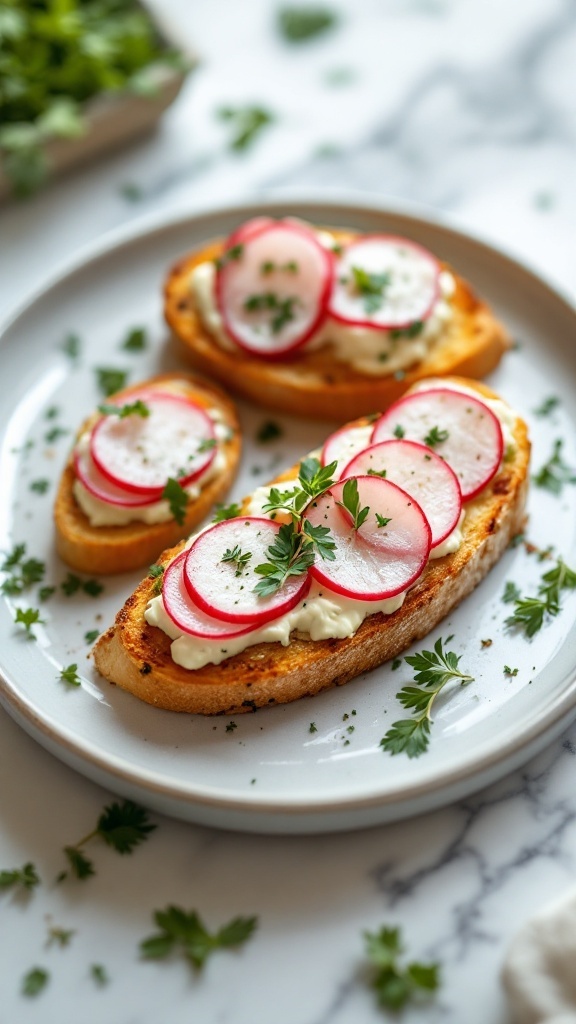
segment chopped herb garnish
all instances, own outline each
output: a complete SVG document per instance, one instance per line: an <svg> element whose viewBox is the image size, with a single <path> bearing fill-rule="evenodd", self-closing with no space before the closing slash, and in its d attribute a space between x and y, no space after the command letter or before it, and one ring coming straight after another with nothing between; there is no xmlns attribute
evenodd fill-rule
<svg viewBox="0 0 576 1024"><path fill-rule="evenodd" d="M333 10L322 6L289 6L281 9L278 13L278 27L281 34L286 41L293 44L304 42L326 32L337 23L337 15Z"/></svg>
<svg viewBox="0 0 576 1024"><path fill-rule="evenodd" d="M572 484L576 483L576 475L575 470L566 464L563 459L561 454L563 445L562 439L558 439L554 442L552 454L548 460L533 477L534 483L538 486L549 491L555 495L561 494L564 484L568 483Z"/></svg>
<svg viewBox="0 0 576 1024"><path fill-rule="evenodd" d="M13 596L20 593L28 587L42 580L45 573L45 564L39 560L34 558L24 559L26 548L26 544L17 544L6 557L0 568L1 571L7 574L7 578L3 582L0 589L3 593Z"/></svg>
<svg viewBox="0 0 576 1024"><path fill-rule="evenodd" d="M129 202L135 203L140 201L143 198L144 192L143 188L138 184L131 182L128 182L121 184L118 191L121 196Z"/></svg>
<svg viewBox="0 0 576 1024"><path fill-rule="evenodd" d="M217 506L212 522L216 523L240 516L241 511L241 506L237 503L232 503L230 504Z"/></svg>
<svg viewBox="0 0 576 1024"><path fill-rule="evenodd" d="M149 417L150 413L149 408L142 400L138 399L132 403L128 403L122 406L113 404L99 404L98 411L105 415L117 415L121 420L132 415L137 415L143 418Z"/></svg>
<svg viewBox="0 0 576 1024"><path fill-rule="evenodd" d="M520 591L516 584L511 581L507 581L505 585L504 591L502 597L503 603L511 603L517 600L520 596Z"/></svg>
<svg viewBox="0 0 576 1024"><path fill-rule="evenodd" d="M542 627L546 616L556 617L560 610L560 595L563 590L576 588L576 572L572 571L560 558L555 567L542 575L537 597L515 598L514 602L515 606L513 615L506 619L506 625L523 629L527 637L532 637Z"/></svg>
<svg viewBox="0 0 576 1024"><path fill-rule="evenodd" d="M219 257L214 261L217 269L221 269L229 262L238 260L242 256L244 249L244 244L236 244L227 250Z"/></svg>
<svg viewBox="0 0 576 1024"><path fill-rule="evenodd" d="M364 297L364 310L369 315L377 312L383 304L384 300L384 290L390 284L391 278L390 273L386 272L378 274L369 272L360 267L352 266L351 268L355 290Z"/></svg>
<svg viewBox="0 0 576 1024"><path fill-rule="evenodd" d="M130 800L119 801L105 807L98 820L96 827L73 846L65 846L64 850L73 874L76 878L83 880L95 874L93 864L83 853L80 848L97 836L122 855L132 853L135 847L148 838L149 833L156 829L156 825L150 823L147 811ZM57 880L62 880L67 877L67 872L62 872Z"/></svg>
<svg viewBox="0 0 576 1024"><path fill-rule="evenodd" d="M62 948L69 946L72 938L76 933L74 929L65 929L57 926L53 926L48 929L47 947L57 944Z"/></svg>
<svg viewBox="0 0 576 1024"><path fill-rule="evenodd" d="M360 510L360 501L359 497L358 484L356 478L348 478L344 484L342 495L342 501L336 501L337 505L349 513L352 519L353 529L358 530L365 521L370 511L369 505ZM378 525L385 525L384 523Z"/></svg>
<svg viewBox="0 0 576 1024"><path fill-rule="evenodd" d="M140 943L140 955L146 959L161 959L176 951L183 953L186 958L195 968L200 969L212 953L219 949L232 948L241 945L253 934L257 925L257 917L235 918L214 933L210 933L196 911L186 912L172 904L163 911L154 911L153 919L160 931Z"/></svg>
<svg viewBox="0 0 576 1024"><path fill-rule="evenodd" d="M379 471L374 470L370 468L366 471L368 476L379 477L383 479L387 478L387 471L386 469Z"/></svg>
<svg viewBox="0 0 576 1024"><path fill-rule="evenodd" d="M377 512L375 514L378 528L386 527L392 519L384 517Z"/></svg>
<svg viewBox="0 0 576 1024"><path fill-rule="evenodd" d="M20 887L27 891L31 890L41 883L35 865L28 861L20 869L0 870L0 891L16 887Z"/></svg>
<svg viewBox="0 0 576 1024"><path fill-rule="evenodd" d="M402 662L402 658L394 658L391 665L391 671L395 671L400 667Z"/></svg>
<svg viewBox="0 0 576 1024"><path fill-rule="evenodd" d="M231 549L226 549L221 559L222 562L226 563L230 563L236 567L235 576L237 577L241 576L243 571L250 560L252 556L252 552L243 552L238 544Z"/></svg>
<svg viewBox="0 0 576 1024"><path fill-rule="evenodd" d="M125 387L129 372L115 368L97 367L95 370L98 388L105 397L107 397L121 390Z"/></svg>
<svg viewBox="0 0 576 1024"><path fill-rule="evenodd" d="M225 730L227 732L232 732L236 730L237 726L237 725L235 721L231 721L227 723Z"/></svg>
<svg viewBox="0 0 576 1024"><path fill-rule="evenodd" d="M196 454L202 454L215 448L217 444L217 438L206 438L200 441L196 450Z"/></svg>
<svg viewBox="0 0 576 1024"><path fill-rule="evenodd" d="M51 482L47 479L38 479L33 481L29 485L29 490L36 494L43 495L48 491Z"/></svg>
<svg viewBox="0 0 576 1024"><path fill-rule="evenodd" d="M393 433L395 438L399 439L403 439L405 435L405 429L399 424L397 424L394 429Z"/></svg>
<svg viewBox="0 0 576 1024"><path fill-rule="evenodd" d="M51 444L55 443L59 438L65 436L69 433L69 429L58 426L55 426L44 434L44 439L46 443Z"/></svg>
<svg viewBox="0 0 576 1024"><path fill-rule="evenodd" d="M45 586L40 588L38 592L38 596L40 601L45 601L52 597L55 592L57 588L54 586Z"/></svg>
<svg viewBox="0 0 576 1024"><path fill-rule="evenodd" d="M46 986L49 980L49 972L43 968L39 967L34 967L25 975L22 981L22 994L28 997L34 997L41 993Z"/></svg>
<svg viewBox="0 0 576 1024"><path fill-rule="evenodd" d="M412 339L419 336L424 328L424 322L416 320L405 328L392 329L390 332L390 336L392 340L397 340L405 338L408 339Z"/></svg>
<svg viewBox="0 0 576 1024"><path fill-rule="evenodd" d="M276 271L281 272L298 273L298 265L296 261L290 261L284 264L276 264L272 261L269 260L262 263L260 269L261 274L265 276Z"/></svg>
<svg viewBox="0 0 576 1024"><path fill-rule="evenodd" d="M102 964L92 964L90 968L90 973L92 978L96 984L102 987L109 983L109 977L106 970Z"/></svg>
<svg viewBox="0 0 576 1024"><path fill-rule="evenodd" d="M316 725L315 722L311 722L309 726L309 733L316 733L318 730Z"/></svg>
<svg viewBox="0 0 576 1024"><path fill-rule="evenodd" d="M64 339L61 345L61 348L64 353L71 361L75 361L80 356L81 341L78 335L70 332Z"/></svg>
<svg viewBox="0 0 576 1024"><path fill-rule="evenodd" d="M269 323L272 334L277 334L283 329L285 325L294 319L294 305L299 302L298 296L288 296L282 299L273 291L249 296L244 303L244 307L247 312L254 312L269 311L272 315Z"/></svg>
<svg viewBox="0 0 576 1024"><path fill-rule="evenodd" d="M176 479L170 477L162 493L162 498L168 501L171 513L175 521L181 526L185 523L186 511L189 501L189 496L186 491Z"/></svg>
<svg viewBox="0 0 576 1024"><path fill-rule="evenodd" d="M27 608L28 609L16 608L15 624L23 625L28 636L33 638L32 626L36 624L40 624L44 622L40 616L39 609Z"/></svg>
<svg viewBox="0 0 576 1024"><path fill-rule="evenodd" d="M68 597L72 596L81 590L87 595L96 598L103 592L104 587L98 580L94 579L83 580L74 573L69 572L60 585L62 592Z"/></svg>
<svg viewBox="0 0 576 1024"><path fill-rule="evenodd" d="M87 631L84 635L84 639L86 644L90 645L94 643L97 639L100 634L100 629L92 629L94 630Z"/></svg>
<svg viewBox="0 0 576 1024"><path fill-rule="evenodd" d="M275 440L282 436L283 431L279 424L271 419L263 423L258 430L256 436L256 440L260 443L264 444Z"/></svg>
<svg viewBox="0 0 576 1024"><path fill-rule="evenodd" d="M257 138L263 129L273 123L275 118L271 112L263 107L247 105L243 107L232 107L228 106L219 108L217 115L220 120L228 122L231 126L232 132L229 144L230 149L239 152L246 150Z"/></svg>
<svg viewBox="0 0 576 1024"><path fill-rule="evenodd" d="M508 665L504 665L503 670L504 674L511 677L514 677L518 675L518 668L513 668L515 669L510 668Z"/></svg>
<svg viewBox="0 0 576 1024"><path fill-rule="evenodd" d="M440 429L434 425L424 439L424 444L425 444L433 448L437 445L447 440L449 436L448 430L444 429Z"/></svg>
<svg viewBox="0 0 576 1024"><path fill-rule="evenodd" d="M441 638L435 643L433 652L425 651L404 659L415 671L414 681L421 686L404 686L396 696L404 708L414 710L415 717L394 722L379 744L383 749L393 755L403 752L410 758L418 757L428 749L432 721L431 714L434 701L446 684L458 679L463 686L473 681L473 677L462 672L459 668L460 657L451 652L443 652Z"/></svg>
<svg viewBox="0 0 576 1024"><path fill-rule="evenodd" d="M147 347L147 338L145 328L139 327L141 328L134 328L129 331L121 345L122 349L129 352L139 352L145 350Z"/></svg>
<svg viewBox="0 0 576 1024"><path fill-rule="evenodd" d="M296 576L305 573L314 562L314 553L312 541L307 539L303 533L297 531L293 523L282 525L274 542L268 548L266 552L269 561L258 565L254 568L254 572L263 577L254 588L254 592L261 597L266 597L276 592L290 576Z"/></svg>
<svg viewBox="0 0 576 1024"><path fill-rule="evenodd" d="M61 670L59 679L71 686L80 687L81 685L81 680L77 672L78 665L74 663Z"/></svg>
<svg viewBox="0 0 576 1024"><path fill-rule="evenodd" d="M391 928L384 926L376 933L365 932L364 936L367 954L373 965L374 971L370 982L376 994L379 1005L393 1011L401 1010L416 994L433 993L440 987L440 965L436 963L425 964L417 962L409 962L405 967L400 964L399 959L404 951L399 928Z"/></svg>
<svg viewBox="0 0 576 1024"><path fill-rule="evenodd" d="M546 417L556 410L560 404L560 397L552 395L544 399L540 406L533 410L534 414L539 417Z"/></svg>

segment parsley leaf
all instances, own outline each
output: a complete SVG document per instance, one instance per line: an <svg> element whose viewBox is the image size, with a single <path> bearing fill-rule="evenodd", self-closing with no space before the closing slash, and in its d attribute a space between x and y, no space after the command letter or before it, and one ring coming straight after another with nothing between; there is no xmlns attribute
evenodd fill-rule
<svg viewBox="0 0 576 1024"><path fill-rule="evenodd" d="M186 511L189 501L189 496L186 491L176 479L169 477L161 496L168 501L171 513L175 521L181 526L184 524L186 517Z"/></svg>
<svg viewBox="0 0 576 1024"><path fill-rule="evenodd" d="M409 758L417 757L426 751L429 743L430 729L432 722L431 713L434 701L445 685L459 678L462 686L473 681L473 677L462 672L459 668L460 657L451 652L443 652L442 639L438 639L432 652L424 651L412 656L406 656L404 660L415 670L414 681L421 685L404 687L395 695L404 708L414 710L416 717L395 721L380 742L380 746L391 755L405 752Z"/></svg>
<svg viewBox="0 0 576 1024"><path fill-rule="evenodd" d="M567 465L564 461L561 454L563 445L562 439L557 439L553 445L553 451L548 460L533 477L533 481L537 486L547 490L556 495L561 494L564 484L576 484L576 475L574 469Z"/></svg>
<svg viewBox="0 0 576 1024"><path fill-rule="evenodd" d="M146 959L161 959L176 951L180 951L195 968L201 969L210 955L218 949L233 948L243 944L253 933L257 926L257 917L236 917L213 934L209 932L196 910L187 912L176 906L171 905L162 911L154 911L153 918L160 931L139 943L141 956Z"/></svg>
<svg viewBox="0 0 576 1024"><path fill-rule="evenodd" d="M228 505L218 505L212 520L215 523L227 520L239 516L241 512L241 506L237 503L232 503Z"/></svg>
<svg viewBox="0 0 576 1024"><path fill-rule="evenodd" d="M49 980L49 973L44 968L38 967L34 967L25 975L22 981L22 994L28 997L33 997L38 995L46 986Z"/></svg>
<svg viewBox="0 0 576 1024"><path fill-rule="evenodd" d="M67 947L70 943L72 938L76 932L72 929L64 929L60 927L54 926L49 928L48 935L48 939L46 945L49 947L56 944L63 948Z"/></svg>
<svg viewBox="0 0 576 1024"><path fill-rule="evenodd" d="M307 6L289 6L281 9L278 13L278 27L281 34L287 42L294 44L305 42L327 31L337 23L337 16L334 11L322 6L313 7Z"/></svg>
<svg viewBox="0 0 576 1024"><path fill-rule="evenodd" d="M92 861L88 858L76 847L66 846L64 852L72 870L72 874L79 880L84 880L95 875L95 871ZM62 872L58 877L59 881L67 877L67 872Z"/></svg>
<svg viewBox="0 0 576 1024"><path fill-rule="evenodd" d="M502 597L503 603L511 603L517 600L520 596L520 591L516 584L511 581L507 581L505 585L504 591Z"/></svg>
<svg viewBox="0 0 576 1024"><path fill-rule="evenodd" d="M71 686L80 687L81 685L81 680L77 672L78 665L74 663L62 669L60 673L59 679Z"/></svg>
<svg viewBox="0 0 576 1024"><path fill-rule="evenodd" d="M31 890L39 884L40 880L35 867L31 862L27 862L20 869L4 870L0 870L0 890L4 890L18 886L27 891Z"/></svg>
<svg viewBox="0 0 576 1024"><path fill-rule="evenodd" d="M256 439L259 443L264 444L275 440L282 436L283 431L279 424L274 421L268 420L263 423L258 430L256 435Z"/></svg>
<svg viewBox="0 0 576 1024"><path fill-rule="evenodd" d="M38 479L31 482L29 486L29 490L36 494L43 495L46 493L50 485L50 481L47 479Z"/></svg>
<svg viewBox="0 0 576 1024"><path fill-rule="evenodd" d="M399 424L397 424L394 429L393 433L395 438L399 439L403 439L405 435L405 429Z"/></svg>
<svg viewBox="0 0 576 1024"><path fill-rule="evenodd" d="M253 105L249 105L242 107L222 107L218 109L217 115L220 120L230 123L232 132L229 144L230 149L239 152L246 150L256 139L263 129L273 123L275 119L273 114L265 108Z"/></svg>
<svg viewBox="0 0 576 1024"><path fill-rule="evenodd" d="M32 626L36 624L43 624L44 620L41 619L39 609L27 608L28 609L17 608L16 610L15 623L23 625L28 636L34 639L34 635L32 632Z"/></svg>
<svg viewBox="0 0 576 1024"><path fill-rule="evenodd" d="M129 352L139 352L145 350L147 346L147 338L145 328L140 327L129 330L124 340L121 345L122 349Z"/></svg>
<svg viewBox="0 0 576 1024"><path fill-rule="evenodd" d="M125 387L128 376L128 371L121 370L116 368L98 367L95 370L98 388L105 397L107 397L121 390Z"/></svg>
<svg viewBox="0 0 576 1024"><path fill-rule="evenodd" d="M315 549L324 560L335 560L336 543L331 539L330 529L321 525L315 527L309 520L305 519L302 528L306 537L310 538L313 544Z"/></svg>
<svg viewBox="0 0 576 1024"><path fill-rule="evenodd" d="M99 817L95 828L74 845L64 847L64 852L72 869L72 873L79 881L95 875L93 863L84 854L80 848L94 838L98 837L121 854L131 853L136 846L148 838L148 834L158 827L149 822L147 811L127 798L121 802L115 802L105 807ZM68 876L63 871L58 877L59 882Z"/></svg>
<svg viewBox="0 0 576 1024"><path fill-rule="evenodd" d="M506 619L506 626L521 628L529 639L541 628L547 616L555 617L560 612L560 597L563 590L576 588L576 573L565 564L560 558L555 567L542 575L538 591L539 596L523 598L519 596L514 598L514 613Z"/></svg>
<svg viewBox="0 0 576 1024"><path fill-rule="evenodd" d="M21 593L27 588L43 579L45 572L45 564L38 559L32 558L25 559L26 549L26 544L17 544L7 556L0 567L0 571L6 573L7 577L2 583L0 588L2 592L13 596Z"/></svg>
<svg viewBox="0 0 576 1024"><path fill-rule="evenodd" d="M112 404L99 404L98 411L105 415L115 415L122 419L132 415L137 415L143 418L149 417L150 413L150 409L140 398L135 401L121 406Z"/></svg>
<svg viewBox="0 0 576 1024"><path fill-rule="evenodd" d="M336 501L337 505L349 513L352 518L354 530L358 530L365 521L370 511L369 505L360 510L360 503L357 479L353 478L348 478L344 484L342 496L343 501Z"/></svg>
<svg viewBox="0 0 576 1024"><path fill-rule="evenodd" d="M377 933L364 933L367 954L374 968L371 984L375 991L379 1005L398 1012L420 989L430 994L437 990L440 984L440 967L438 963L423 964L418 962L410 962L404 968L398 960L404 951L401 940L400 929L383 926Z"/></svg>
<svg viewBox="0 0 576 1024"><path fill-rule="evenodd" d="M434 425L424 439L424 444L425 444L432 448L448 439L450 433L445 429L440 429Z"/></svg>

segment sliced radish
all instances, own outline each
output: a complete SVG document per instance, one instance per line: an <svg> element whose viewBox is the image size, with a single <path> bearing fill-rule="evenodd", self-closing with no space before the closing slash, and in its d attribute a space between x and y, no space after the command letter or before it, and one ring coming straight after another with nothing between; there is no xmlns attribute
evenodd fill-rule
<svg viewBox="0 0 576 1024"><path fill-rule="evenodd" d="M200 534L189 549L184 574L185 584L195 603L209 615L226 622L259 624L278 617L293 608L306 594L310 585L309 572L289 577L276 593L262 598L253 590L263 577L253 572L256 566L269 562L268 548L277 541L281 526L268 519L247 516L221 522ZM251 555L245 562L223 560L226 553L236 551L241 555Z"/></svg>
<svg viewBox="0 0 576 1024"><path fill-rule="evenodd" d="M373 444L397 436L427 444L450 465L458 479L464 501L469 500L482 490L497 472L503 456L503 438L501 426L496 416L482 401L470 395L446 388L424 390L405 396L388 409L376 423L372 439Z"/></svg>
<svg viewBox="0 0 576 1024"><path fill-rule="evenodd" d="M329 527L336 548L334 561L316 559L310 571L314 578L335 592L356 600L369 601L381 601L404 591L419 577L427 562L431 545L431 530L423 511L414 499L398 486L378 477L360 476L356 479L361 508L369 507L370 511L363 524L355 530L349 512L344 512L337 502L342 502L345 482L337 482L332 488L311 502L305 516L313 525Z"/></svg>
<svg viewBox="0 0 576 1024"><path fill-rule="evenodd" d="M240 625L224 622L205 614L192 600L185 585L183 573L188 551L184 550L167 568L163 577L162 595L166 612L177 627L187 634L201 638L223 640L245 635L257 627L253 625Z"/></svg>
<svg viewBox="0 0 576 1024"><path fill-rule="evenodd" d="M169 477L176 477L184 487L206 470L214 458L216 442L213 422L204 409L182 396L170 393L144 393L141 397L150 412L148 416L133 414L122 419L114 414L103 416L96 424L91 434L90 451L95 464L101 473L117 486L136 493L155 491L159 497Z"/></svg>
<svg viewBox="0 0 576 1024"><path fill-rule="evenodd" d="M79 481L92 496L103 502L121 507L142 507L154 503L159 499L156 491L147 494L137 494L123 489L114 484L101 474L95 465L88 450L83 452L76 450L74 454L74 467L76 475Z"/></svg>
<svg viewBox="0 0 576 1024"><path fill-rule="evenodd" d="M425 515L431 528L433 548L442 542L456 528L461 514L462 500L459 483L454 472L444 460L427 446L406 440L392 440L382 442L366 449L352 459L344 469L341 478L370 474L380 474L415 498Z"/></svg>
<svg viewBox="0 0 576 1024"><path fill-rule="evenodd" d="M369 425L360 427L346 425L329 436L324 445L321 456L322 465L326 466L336 461L338 465L334 477L339 478L344 467L353 457L370 445L373 426Z"/></svg>
<svg viewBox="0 0 576 1024"><path fill-rule="evenodd" d="M417 322L426 320L430 315L439 295L440 264L430 252L409 240L392 236L365 236L352 242L346 247L336 267L335 282L329 302L329 315L337 320L348 324L382 330L406 328Z"/></svg>
<svg viewBox="0 0 576 1024"><path fill-rule="evenodd" d="M227 239L224 247L223 256L225 258L227 253L232 249L248 240L252 235L257 234L264 228L272 226L276 223L273 218L264 216L258 216L247 221L238 226Z"/></svg>
<svg viewBox="0 0 576 1024"><path fill-rule="evenodd" d="M333 277L333 256L319 242L312 231L294 222L280 221L262 225L260 229L246 230L241 239L241 251L234 259L222 260L217 272L216 289L217 302L228 334L241 347L261 357L271 359L281 358L303 345L317 329L324 317Z"/></svg>

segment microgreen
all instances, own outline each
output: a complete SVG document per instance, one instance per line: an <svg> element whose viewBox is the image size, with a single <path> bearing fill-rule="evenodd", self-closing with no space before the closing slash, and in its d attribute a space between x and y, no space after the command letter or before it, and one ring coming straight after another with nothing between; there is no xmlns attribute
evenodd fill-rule
<svg viewBox="0 0 576 1024"><path fill-rule="evenodd" d="M148 344L147 340L146 329L142 327L129 330L121 345L122 349L129 352L139 352L145 350Z"/></svg>
<svg viewBox="0 0 576 1024"><path fill-rule="evenodd" d="M450 433L445 429L440 429L434 425L424 439L424 444L425 444L432 448L448 439Z"/></svg>
<svg viewBox="0 0 576 1024"><path fill-rule="evenodd" d="M96 375L97 385L104 397L108 397L124 388L126 384L128 376L128 371L122 370L117 368L103 367L97 367L94 371Z"/></svg>
<svg viewBox="0 0 576 1024"><path fill-rule="evenodd" d="M282 436L283 431L279 424L274 421L268 420L263 423L258 430L256 436L257 443L265 444L275 440Z"/></svg>
<svg viewBox="0 0 576 1024"><path fill-rule="evenodd" d="M366 506L360 510L360 503L357 479L349 478L344 484L342 495L342 501L336 501L337 505L349 513L352 519L353 529L358 530L365 521L370 511L370 507Z"/></svg>
<svg viewBox="0 0 576 1024"><path fill-rule="evenodd" d="M28 997L34 997L41 993L46 986L49 980L49 972L41 967L34 967L27 972L22 981L22 994Z"/></svg>
<svg viewBox="0 0 576 1024"><path fill-rule="evenodd" d="M200 970L210 955L219 949L234 948L244 943L253 933L257 926L257 917L235 918L215 932L211 934L195 909L187 912L172 904L162 911L155 911L152 918L160 931L139 943L141 956L146 959L162 959L177 951L181 952L192 966Z"/></svg>
<svg viewBox="0 0 576 1024"><path fill-rule="evenodd" d="M135 847L148 838L149 833L156 829L156 825L150 823L147 811L130 800L119 801L105 807L99 817L95 828L74 845L63 847L73 875L78 879L83 880L95 874L93 864L84 854L80 848L97 836L121 855L132 853ZM59 882L67 877L67 872L62 872L58 877Z"/></svg>
<svg viewBox="0 0 576 1024"><path fill-rule="evenodd" d="M229 148L239 153L245 150L257 139L263 129L273 123L275 119L273 114L268 110L262 107L253 105L249 105L242 107L225 106L218 109L217 115L220 120L229 123L232 131L229 143Z"/></svg>
<svg viewBox="0 0 576 1024"><path fill-rule="evenodd" d="M212 522L217 523L239 516L241 512L241 508L239 504L235 503L217 506Z"/></svg>
<svg viewBox="0 0 576 1024"><path fill-rule="evenodd" d="M133 402L122 405L108 404L105 403L98 406L98 411L106 416L113 415L118 416L121 420L133 415L137 415L143 418L149 417L150 413L150 409L140 398Z"/></svg>
<svg viewBox="0 0 576 1024"><path fill-rule="evenodd" d="M73 663L62 669L58 678L69 685L77 687L81 687L81 680L77 672L78 667L76 663Z"/></svg>
<svg viewBox="0 0 576 1024"><path fill-rule="evenodd" d="M533 477L533 481L537 486L547 490L556 495L561 494L564 484L576 484L576 475L575 470L566 464L562 457L563 442L561 438L554 441L552 454L547 461Z"/></svg>
<svg viewBox="0 0 576 1024"><path fill-rule="evenodd" d="M405 752L410 759L419 756L428 748L432 721L431 714L434 701L443 688L449 683L458 679L463 686L473 681L473 677L462 672L458 666L461 657L451 652L443 652L443 639L437 639L433 651L424 651L412 656L407 656L403 659L415 670L414 682L422 685L404 687L395 695L403 707L414 711L415 717L394 722L391 727L380 742L380 746L391 755Z"/></svg>
<svg viewBox="0 0 576 1024"><path fill-rule="evenodd" d="M33 625L38 624L43 624L44 620L41 619L39 610L31 608L24 609L22 608L16 608L15 624L20 624L24 626L27 636L34 638L32 630Z"/></svg>
<svg viewBox="0 0 576 1024"><path fill-rule="evenodd" d="M325 6L289 6L280 9L278 13L278 27L281 34L286 41L292 44L297 44L305 42L322 34L334 26L338 19L335 12Z"/></svg>
<svg viewBox="0 0 576 1024"><path fill-rule="evenodd" d="M189 497L186 491L176 479L169 477L165 487L162 493L162 498L168 501L171 513L175 521L181 526L185 523L186 511L189 501Z"/></svg>
<svg viewBox="0 0 576 1024"><path fill-rule="evenodd" d="M221 559L222 563L231 563L236 568L235 575L237 577L241 576L243 571L250 560L252 556L252 552L243 552L238 544L231 549L226 549Z"/></svg>
<svg viewBox="0 0 576 1024"><path fill-rule="evenodd" d="M0 870L0 891L11 888L20 887L26 891L30 891L41 883L36 868L31 862L27 862L20 869Z"/></svg>
<svg viewBox="0 0 576 1024"><path fill-rule="evenodd" d="M560 597L563 590L576 589L576 573L565 564L562 559L558 559L555 567L542 575L538 591L539 596L523 598L519 596L514 598L514 614L506 619L506 625L521 628L527 637L531 637L540 630L547 616L554 617L560 612Z"/></svg>
<svg viewBox="0 0 576 1024"><path fill-rule="evenodd" d="M401 939L400 929L384 926L376 933L364 932L367 955L373 966L371 984L376 994L379 1005L395 1012L403 1008L415 994L424 992L431 994L440 987L440 965L436 963L425 964L413 961L404 966L399 962L404 950Z"/></svg>

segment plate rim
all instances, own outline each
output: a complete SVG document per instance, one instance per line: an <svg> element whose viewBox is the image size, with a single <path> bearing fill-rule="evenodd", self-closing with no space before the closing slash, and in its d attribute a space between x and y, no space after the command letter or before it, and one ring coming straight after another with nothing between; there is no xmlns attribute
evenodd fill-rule
<svg viewBox="0 0 576 1024"><path fill-rule="evenodd" d="M375 212L380 216L388 214L454 235L461 242L480 247L488 258L505 261L510 271L526 275L570 316L576 318L576 306L569 296L523 259L475 232L466 230L436 211L430 212L418 204L390 201L347 193L315 195L311 190L305 194L277 192L261 197L249 196L233 203L189 209L182 213L171 211L148 215L112 230L82 248L71 258L62 262L0 325L0 346L19 321L69 278L141 239L151 240L155 235L216 218L251 215L279 207L310 208L341 211L342 215ZM18 692L18 684L4 672L0 670L0 702L19 724L21 717L41 744L58 746L75 760L129 785L143 788L149 793L186 804L189 809L196 807L259 816L274 814L303 816L353 812L418 801L437 794L455 781L449 766L440 766L419 781L408 780L388 792L374 790L345 796L336 795L296 800L285 793L272 797L253 791L245 794L202 786L185 786L179 781L124 761L115 754L99 754L93 742L75 737L49 715L40 716L31 701ZM564 717L567 725L576 712L576 664L563 675L558 687L562 692L552 699L544 715L531 712L523 729L507 726L505 744L490 742L482 756L458 771L458 780L463 787L475 777L504 765L557 727Z"/></svg>

